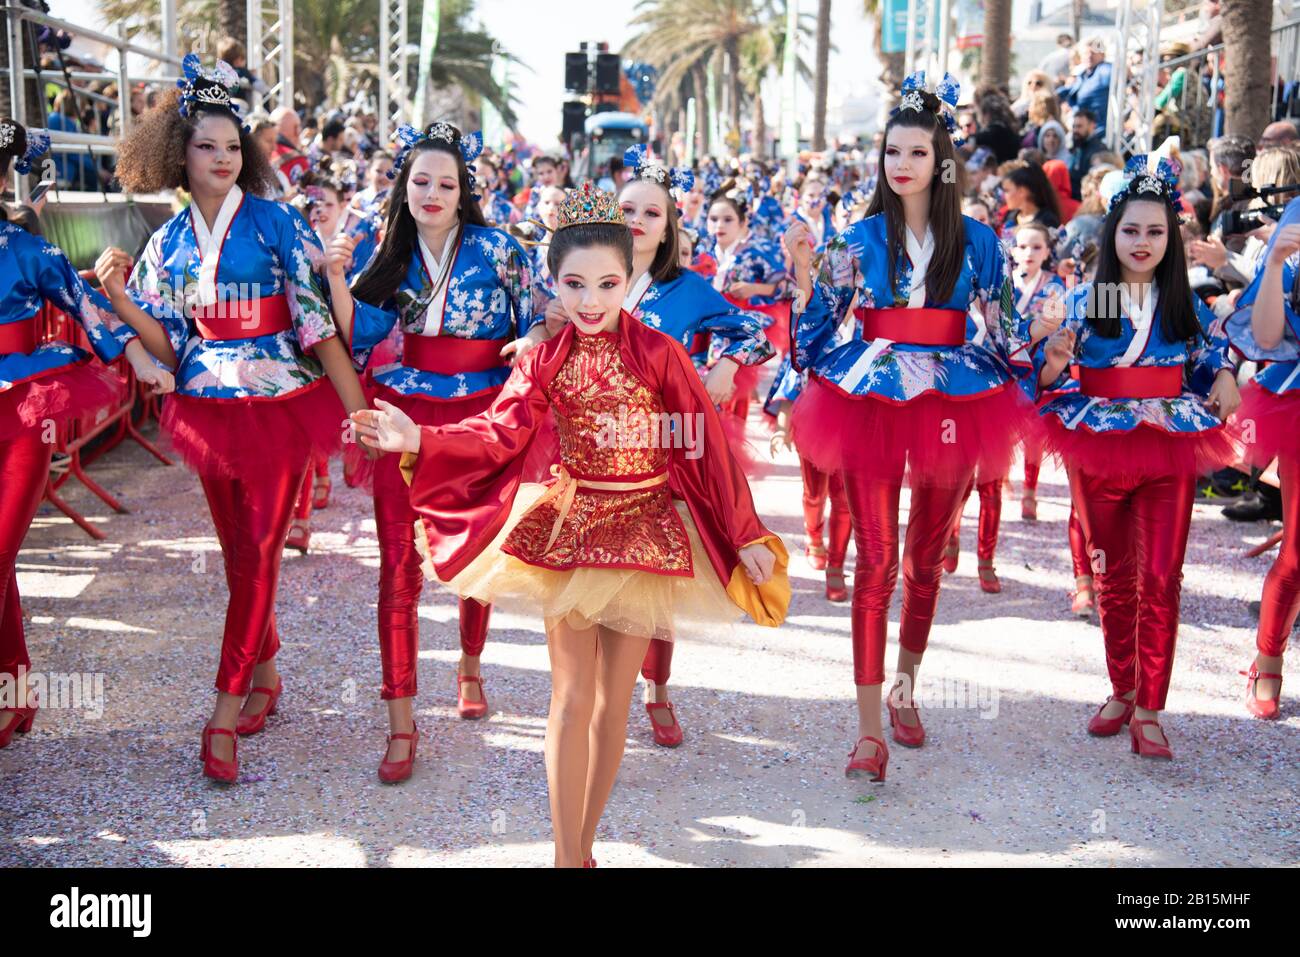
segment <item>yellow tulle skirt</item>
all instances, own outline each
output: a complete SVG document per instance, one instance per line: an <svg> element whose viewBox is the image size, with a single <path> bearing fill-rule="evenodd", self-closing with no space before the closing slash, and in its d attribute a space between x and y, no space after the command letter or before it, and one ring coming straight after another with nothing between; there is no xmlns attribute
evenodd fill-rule
<svg viewBox="0 0 1300 957"><path fill-rule="evenodd" d="M692 556L693 576L667 575L636 569L591 567L557 570L532 565L502 551L501 546L529 508L548 490L546 484L523 484L518 491L509 518L490 546L450 581L440 583L460 597L474 599L516 613L541 616L547 623L561 619L578 630L598 625L629 634L671 641L679 633L715 633L720 625L729 625L744 617L744 611L731 600L714 571L685 503L673 502L685 526ZM427 578L439 581L427 553L424 535L418 531L414 538L423 558L422 568Z"/></svg>

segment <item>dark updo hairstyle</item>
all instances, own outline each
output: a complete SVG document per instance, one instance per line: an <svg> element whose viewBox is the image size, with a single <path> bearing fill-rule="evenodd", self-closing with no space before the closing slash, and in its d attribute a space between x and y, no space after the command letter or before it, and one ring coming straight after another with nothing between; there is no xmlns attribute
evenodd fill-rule
<svg viewBox="0 0 1300 957"><path fill-rule="evenodd" d="M190 189L185 168L186 150L200 119L214 115L228 119L238 131L242 162L236 184L247 193L263 197L274 195L280 190L277 177L250 132L244 130L239 116L222 107L199 104L190 109L188 117L179 113L181 90L173 87L161 95L157 104L141 116L118 146L116 177L126 191L132 193L150 193L170 189Z"/></svg>
<svg viewBox="0 0 1300 957"><path fill-rule="evenodd" d="M710 196L709 203L710 208L717 203L725 203L731 206L736 213L740 223L744 225L747 220L749 211L748 203L737 190L738 183L732 179L724 183Z"/></svg>
<svg viewBox="0 0 1300 957"><path fill-rule="evenodd" d="M633 183L643 182L658 187L664 195L665 224L665 237L657 249L649 270L653 282L669 282L677 278L681 271L679 260L679 236L678 231L680 216L676 201L665 185L649 179L633 178L624 183L617 193L619 197Z"/></svg>
<svg viewBox="0 0 1300 957"><path fill-rule="evenodd" d="M1007 172L1003 179L1010 182L1014 185L1028 189L1032 201L1039 210L1049 210L1060 223L1061 211L1058 195L1041 166L1034 163L1025 163Z"/></svg>
<svg viewBox="0 0 1300 957"><path fill-rule="evenodd" d="M380 307L394 295L407 273L416 250L418 233L415 221L409 210L407 196L409 178L416 159L421 154L432 151L442 152L452 157L456 163L459 192L457 215L460 224L483 227L487 224L478 202L474 199L468 167L459 149L460 131L455 129L455 143L442 139L424 138L409 149L401 160L402 166L394 181L387 200L387 216L384 238L369 264L357 279L352 290L355 299Z"/></svg>
<svg viewBox="0 0 1300 957"><path fill-rule="evenodd" d="M902 201L889 183L885 170L885 152L889 147L889 135L896 128L916 128L929 132L934 156L934 176L930 186L929 209L929 225L934 238L934 250L926 278L927 299L939 303L947 301L955 287L964 262L966 237L961 211L964 180L964 164L957 161L952 139L940 114L940 99L926 91L915 91L920 94L924 109L900 109L886 124L882 138L879 157L880 173L866 213L868 217L884 212L888 237L887 252L891 288L897 288L898 261L906 247L905 232L907 228ZM952 182L948 182L942 171L955 170Z"/></svg>
<svg viewBox="0 0 1300 957"><path fill-rule="evenodd" d="M609 247L619 254L625 265L626 274L630 279L633 269L633 241L631 231L624 223L592 223L574 225L561 228L552 234L547 253L547 266L552 276L560 276L560 267L566 255L575 250L596 247Z"/></svg>
<svg viewBox="0 0 1300 957"><path fill-rule="evenodd" d="M1121 199L1108 213L1102 227L1097 269L1088 303L1087 321L1099 335L1109 338L1119 337L1121 326L1118 294L1108 295L1099 300L1098 291L1118 290L1124 282L1116 248L1115 235L1124 212L1132 202L1154 202L1163 207L1166 215L1167 243L1165 254L1154 270L1153 283L1158 290L1162 332L1169 342L1190 340L1203 334L1195 309L1187 271L1187 265L1178 217L1172 205L1163 199L1129 195Z"/></svg>
<svg viewBox="0 0 1300 957"><path fill-rule="evenodd" d="M28 143L26 129L11 118L5 117L0 119L0 123L13 128L12 142L8 145L0 148L0 182L7 182L10 170L15 160L21 158L26 154ZM7 222L14 219L5 204L0 203L0 221Z"/></svg>

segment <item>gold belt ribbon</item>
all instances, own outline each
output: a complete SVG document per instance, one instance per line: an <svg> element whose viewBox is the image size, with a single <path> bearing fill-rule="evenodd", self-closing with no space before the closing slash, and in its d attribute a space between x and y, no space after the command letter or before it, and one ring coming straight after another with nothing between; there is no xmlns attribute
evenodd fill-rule
<svg viewBox="0 0 1300 957"><path fill-rule="evenodd" d="M555 502L558 513L543 553L549 552L557 539L564 521L571 509L578 488L605 491L634 491L658 486L668 481L667 471L641 481L631 482L600 481L576 478L562 465L551 465L551 474L556 480L538 500L527 510L526 514L551 502Z"/></svg>

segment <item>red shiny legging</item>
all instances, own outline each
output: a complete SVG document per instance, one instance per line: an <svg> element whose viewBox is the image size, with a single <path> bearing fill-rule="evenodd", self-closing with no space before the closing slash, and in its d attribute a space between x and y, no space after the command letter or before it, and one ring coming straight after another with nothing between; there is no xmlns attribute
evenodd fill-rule
<svg viewBox="0 0 1300 957"><path fill-rule="evenodd" d="M1087 541L1079 517L1077 508L1072 501L1068 527L1069 540L1074 574L1076 578L1093 575L1088 552Z"/></svg>
<svg viewBox="0 0 1300 957"><path fill-rule="evenodd" d="M897 478L883 482L852 471L843 473L858 554L853 585L851 626L855 685L878 685L884 682L884 662L889 608L899 570L898 523L903 464L900 460ZM902 564L904 587L899 644L918 654L925 650L934 615L942 576L942 552L961 507L967 481L953 487L921 486L912 488Z"/></svg>
<svg viewBox="0 0 1300 957"><path fill-rule="evenodd" d="M15 567L17 555L41 500L49 470L53 446L41 440L41 429L34 428L7 441L0 442L0 674L16 679L19 668L30 669L30 659L27 652Z"/></svg>
<svg viewBox="0 0 1300 957"><path fill-rule="evenodd" d="M1024 453L1024 491L1029 492L1036 491L1040 470L1043 451L1043 444L1039 439L1029 438L1024 443L1023 449Z"/></svg>
<svg viewBox="0 0 1300 957"><path fill-rule="evenodd" d="M230 595L227 609L220 662L215 687L222 693L245 695L251 689L254 666L274 658L279 649L274 607L284 540L307 465L305 461L298 465L270 467L255 480L200 476L220 543Z"/></svg>
<svg viewBox="0 0 1300 957"><path fill-rule="evenodd" d="M1300 610L1300 527L1296 526L1300 519L1300 460L1284 455L1279 458L1278 467L1283 505L1283 534L1279 554L1264 579L1256 647L1261 655L1275 657L1283 655L1290 634Z"/></svg>
<svg viewBox="0 0 1300 957"><path fill-rule="evenodd" d="M961 516L966 502L973 491L978 487L980 503L978 526L977 554L980 560L992 561L995 555L999 529L1002 504L1002 478L984 482L977 482L973 476L966 488L952 528L953 537L959 535Z"/></svg>
<svg viewBox="0 0 1300 957"><path fill-rule="evenodd" d="M315 460L306 473L294 509L294 517L301 520L309 519L313 509L315 478L329 475L329 459L322 457Z"/></svg>
<svg viewBox="0 0 1300 957"><path fill-rule="evenodd" d="M823 530L825 526L825 508L828 497L830 501L830 519L829 546L827 558L828 565L834 568L842 568L844 564L852 523L841 474L821 471L800 455L800 464L803 483L803 502L805 529L811 545L820 547L823 543Z"/></svg>
<svg viewBox="0 0 1300 957"><path fill-rule="evenodd" d="M1178 627L1182 571L1195 493L1195 475L1171 475L1124 481L1069 470L1072 495L1088 544L1097 560L1094 569L1101 626L1114 696L1135 692L1135 705L1152 711L1164 710L1171 675Z"/></svg>
<svg viewBox="0 0 1300 957"><path fill-rule="evenodd" d="M417 689L418 625L418 602L423 582L420 557L415 547L412 528L418 516L410 504L409 490L398 468L400 456L389 453L374 464L374 504L381 563L378 604L378 628L383 676L381 698L386 700L415 696ZM488 629L491 607L471 599L460 599L459 604L460 638L463 654L476 657L482 653Z"/></svg>

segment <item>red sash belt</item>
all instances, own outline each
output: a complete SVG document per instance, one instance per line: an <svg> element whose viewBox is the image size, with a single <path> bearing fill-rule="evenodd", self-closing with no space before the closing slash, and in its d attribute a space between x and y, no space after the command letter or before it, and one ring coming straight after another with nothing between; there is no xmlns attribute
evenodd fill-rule
<svg viewBox="0 0 1300 957"><path fill-rule="evenodd" d="M36 316L28 319L13 323L0 324L0 354L15 353L31 353L39 346Z"/></svg>
<svg viewBox="0 0 1300 957"><path fill-rule="evenodd" d="M1151 398L1176 398L1182 394L1183 366L1171 366L1121 367L1099 368L1080 367L1079 379L1081 392L1087 396L1111 399L1126 398L1142 399Z"/></svg>
<svg viewBox="0 0 1300 957"><path fill-rule="evenodd" d="M498 353L511 339L469 339L452 336L431 336L407 334L403 337L402 360L404 365L427 372L445 375L483 371L509 365Z"/></svg>
<svg viewBox="0 0 1300 957"><path fill-rule="evenodd" d="M228 300L208 306L196 307L194 315L195 323L200 336L205 339L217 341L247 339L292 330L292 322L287 299L283 294L251 300Z"/></svg>
<svg viewBox="0 0 1300 957"><path fill-rule="evenodd" d="M966 342L966 313L959 310L928 308L901 308L869 309L861 307L855 310L855 316L862 321L862 337L866 340L881 338L905 344L929 346L960 347Z"/></svg>

